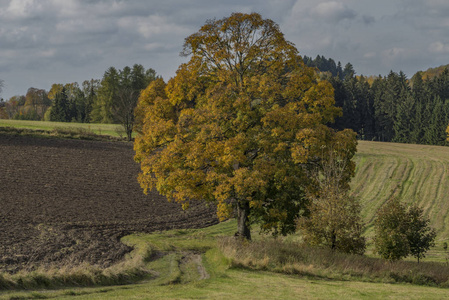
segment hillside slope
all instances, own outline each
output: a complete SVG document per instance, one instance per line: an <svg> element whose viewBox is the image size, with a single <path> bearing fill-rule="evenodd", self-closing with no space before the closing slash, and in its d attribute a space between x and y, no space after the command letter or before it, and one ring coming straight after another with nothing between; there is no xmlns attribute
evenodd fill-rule
<svg viewBox="0 0 449 300"><path fill-rule="evenodd" d="M368 226L368 235L372 234L372 222L378 208L388 199L393 196L397 196L407 203L417 203L424 208L426 215L430 217L431 224L438 232L437 241L449 240L449 214L449 186L448 182L449 164L449 147L406 144L360 141L355 159L357 165L356 174L352 182L352 193L361 199L362 205L362 213Z"/></svg>
<svg viewBox="0 0 449 300"><path fill-rule="evenodd" d="M414 75L415 77L418 73L419 74L421 75L423 80L433 79L434 77L438 76L443 73L445 69L449 68L449 64L445 65L443 65L433 68L429 68L425 71L423 71L419 72Z"/></svg>

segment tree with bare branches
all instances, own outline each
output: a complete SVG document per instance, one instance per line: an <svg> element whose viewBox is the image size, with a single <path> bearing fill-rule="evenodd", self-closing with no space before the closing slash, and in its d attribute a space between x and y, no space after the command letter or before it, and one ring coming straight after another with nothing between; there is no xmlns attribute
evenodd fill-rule
<svg viewBox="0 0 449 300"><path fill-rule="evenodd" d="M333 250L349 253L363 254L365 250L365 239L362 235L363 231L363 226L361 216L361 208L358 200L354 197L350 196L349 182L354 168L354 163L351 159L355 153L357 143L355 137L355 133L349 130L346 130L336 134L334 142L322 149L322 158L310 172L313 183L308 191L309 207L309 216L298 219L298 227L306 242L313 245L325 246Z"/></svg>

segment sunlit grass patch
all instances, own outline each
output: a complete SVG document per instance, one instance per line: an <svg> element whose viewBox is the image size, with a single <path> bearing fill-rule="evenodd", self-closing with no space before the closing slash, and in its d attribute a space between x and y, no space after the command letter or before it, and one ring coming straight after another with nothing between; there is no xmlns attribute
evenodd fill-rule
<svg viewBox="0 0 449 300"><path fill-rule="evenodd" d="M121 125L117 124L108 124L86 123L55 122L43 121L14 120L4 119L0 119L0 127L10 127L18 129L38 130L52 132L69 132L88 133L98 135L105 135L115 137L125 138L126 134L124 130Z"/></svg>

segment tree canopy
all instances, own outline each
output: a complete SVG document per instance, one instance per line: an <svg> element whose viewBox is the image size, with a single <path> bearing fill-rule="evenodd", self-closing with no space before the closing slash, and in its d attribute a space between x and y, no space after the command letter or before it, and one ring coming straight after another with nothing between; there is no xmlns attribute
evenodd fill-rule
<svg viewBox="0 0 449 300"><path fill-rule="evenodd" d="M295 219L306 209L304 195L306 187L310 180L307 174L307 168L321 159L323 148L335 141L336 133L326 125L342 112L334 106L333 90L331 84L320 80L313 68L306 67L293 44L285 40L277 24L255 13L251 14L234 13L230 17L217 20L210 20L197 32L186 38L182 54L191 58L179 67L175 77L170 80L162 93L162 83L151 85L139 100L138 109L141 120L137 126L140 132L135 141L136 160L141 163L140 183L144 190L156 189L169 199L179 202L186 208L193 198L216 203L220 220L235 215L238 221L238 234L250 240L250 223L260 222L263 230L286 234L295 230ZM341 135L341 143L349 143L354 139L354 135Z"/></svg>
<svg viewBox="0 0 449 300"><path fill-rule="evenodd" d="M435 230L429 226L430 220L424 216L424 210L414 204L408 208L404 205L396 198L391 198L379 209L374 223L375 231L375 236L374 241L376 250L383 258L391 260L398 260L410 254L417 258L418 262L424 257L426 252L433 246L436 235Z"/></svg>
<svg viewBox="0 0 449 300"><path fill-rule="evenodd" d="M435 246L436 231L430 226L430 219L424 216L424 210L416 205L412 205L408 210L409 224L407 232L407 237L409 242L410 254L417 258L419 264L420 259L425 257L425 253L432 247Z"/></svg>

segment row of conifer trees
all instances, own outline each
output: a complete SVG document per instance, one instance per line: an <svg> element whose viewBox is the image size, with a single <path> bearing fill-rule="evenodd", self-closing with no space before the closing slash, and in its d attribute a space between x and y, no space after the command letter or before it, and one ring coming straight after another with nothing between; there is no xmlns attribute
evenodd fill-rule
<svg viewBox="0 0 449 300"><path fill-rule="evenodd" d="M402 71L398 73L392 71L386 76L371 77L357 76L351 64L347 63L343 69L340 63L336 64L334 60L325 58L318 55L316 59L304 58L305 63L321 70L321 75L331 82L334 88L336 105L342 108L343 116L337 119L333 126L338 129L350 128L357 132L359 139L394 142L435 145L446 145L446 129L449 123L449 69L444 69L439 73L429 76L429 72L418 72L409 80Z"/></svg>

